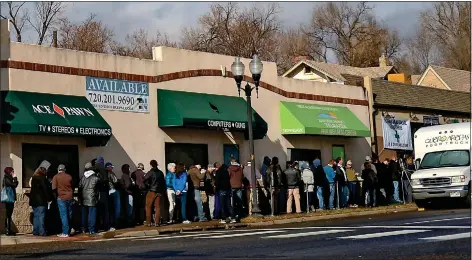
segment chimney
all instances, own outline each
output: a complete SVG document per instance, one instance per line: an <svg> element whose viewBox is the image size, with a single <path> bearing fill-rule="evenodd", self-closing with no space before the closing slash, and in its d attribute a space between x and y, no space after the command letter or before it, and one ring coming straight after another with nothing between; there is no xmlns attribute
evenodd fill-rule
<svg viewBox="0 0 472 260"><path fill-rule="evenodd" d="M385 67L389 66L389 64L388 57L387 59L383 53L382 55L379 59L379 67Z"/></svg>
<svg viewBox="0 0 472 260"><path fill-rule="evenodd" d="M55 29L53 32L53 47L57 48L58 44L57 37L57 32Z"/></svg>

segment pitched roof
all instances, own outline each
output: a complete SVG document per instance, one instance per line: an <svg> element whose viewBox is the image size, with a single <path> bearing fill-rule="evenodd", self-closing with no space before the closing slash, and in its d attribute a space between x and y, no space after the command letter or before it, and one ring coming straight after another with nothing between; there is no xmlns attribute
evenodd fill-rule
<svg viewBox="0 0 472 260"><path fill-rule="evenodd" d="M314 61L310 60L302 60L284 74L283 76L287 76L292 71L303 63L304 63L310 66L314 69L319 71L325 74L329 77L341 82L347 81L341 74L347 74L359 76L368 76L372 78L383 78L387 76L389 72L395 68L393 66L381 67L372 67L362 68L347 66L336 64L321 62Z"/></svg>
<svg viewBox="0 0 472 260"><path fill-rule="evenodd" d="M404 84L390 81L372 79L372 84L373 92L376 96L375 101L375 105L381 105L407 107L416 108L429 109L433 110L466 113L470 114L471 110L471 101L469 93L434 88L422 86Z"/></svg>
<svg viewBox="0 0 472 260"><path fill-rule="evenodd" d="M432 65L430 66L434 71L448 87L452 90L470 92L471 84L471 72L469 71L460 70Z"/></svg>
<svg viewBox="0 0 472 260"><path fill-rule="evenodd" d="M417 85L417 84L420 79L422 75L411 75L411 82L413 85Z"/></svg>

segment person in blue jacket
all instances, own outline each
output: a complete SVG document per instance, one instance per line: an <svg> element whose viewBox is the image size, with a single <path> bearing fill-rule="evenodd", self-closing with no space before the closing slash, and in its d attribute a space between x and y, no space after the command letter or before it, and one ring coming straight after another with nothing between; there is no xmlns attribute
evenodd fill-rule
<svg viewBox="0 0 472 260"><path fill-rule="evenodd" d="M330 160L329 162L323 169L326 175L326 177L329 183L329 193L330 191L329 198L329 209L334 209L334 205L335 187L335 177L336 175L333 167L335 163L335 161L334 160Z"/></svg>
<svg viewBox="0 0 472 260"><path fill-rule="evenodd" d="M187 220L186 210L187 194L188 188L187 177L187 173L185 169L185 167L183 163L179 163L176 167L176 171L174 179L172 180L173 184L173 189L174 187L176 201L178 200L180 201L182 218L182 223L186 224L190 224L191 222Z"/></svg>
<svg viewBox="0 0 472 260"><path fill-rule="evenodd" d="M168 220L169 218L168 224L170 224L174 223L174 219L175 199L175 191L173 185L173 179L175 178L176 164L174 163L169 163L167 166L166 181L167 192L167 196L169 201L169 215Z"/></svg>

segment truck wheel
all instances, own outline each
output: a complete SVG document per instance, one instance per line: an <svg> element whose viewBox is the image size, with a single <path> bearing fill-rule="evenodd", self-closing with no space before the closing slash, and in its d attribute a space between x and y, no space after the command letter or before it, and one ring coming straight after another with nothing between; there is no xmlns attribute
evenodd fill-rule
<svg viewBox="0 0 472 260"><path fill-rule="evenodd" d="M429 203L425 200L415 200L415 202L418 208L426 208L428 204Z"/></svg>

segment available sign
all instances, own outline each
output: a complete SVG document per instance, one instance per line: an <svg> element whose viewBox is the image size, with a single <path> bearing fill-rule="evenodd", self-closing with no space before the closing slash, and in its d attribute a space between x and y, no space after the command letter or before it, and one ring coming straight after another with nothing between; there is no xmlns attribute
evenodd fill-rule
<svg viewBox="0 0 472 260"><path fill-rule="evenodd" d="M112 132L111 133L111 129L102 128L84 127L80 127L64 126L38 125L40 133L53 134L73 135L92 136L111 136Z"/></svg>
<svg viewBox="0 0 472 260"><path fill-rule="evenodd" d="M382 123L383 135L384 147L385 149L402 150L413 150L412 145L411 131L410 120L403 120L392 118L388 118L382 117Z"/></svg>
<svg viewBox="0 0 472 260"><path fill-rule="evenodd" d="M90 77L86 77L86 96L90 103L97 109L131 112L149 113L149 107L148 100L149 98L149 84L145 82L139 82L127 81L112 79Z"/></svg>

